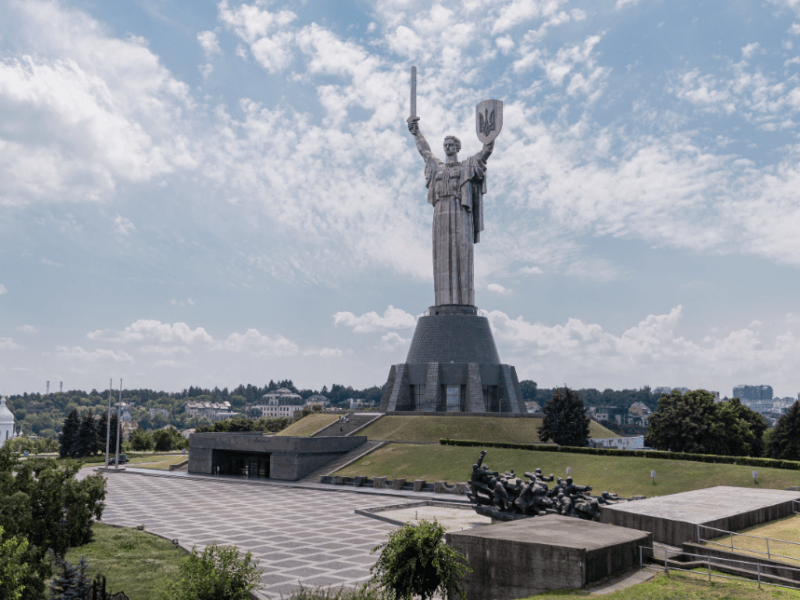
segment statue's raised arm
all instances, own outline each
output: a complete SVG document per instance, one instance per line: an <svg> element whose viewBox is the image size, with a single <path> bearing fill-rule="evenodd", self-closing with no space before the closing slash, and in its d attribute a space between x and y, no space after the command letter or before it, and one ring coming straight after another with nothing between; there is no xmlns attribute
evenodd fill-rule
<svg viewBox="0 0 800 600"><path fill-rule="evenodd" d="M414 136L417 149L426 162L434 157L431 149L426 139L419 130L419 117L413 115L407 119L409 132Z"/></svg>

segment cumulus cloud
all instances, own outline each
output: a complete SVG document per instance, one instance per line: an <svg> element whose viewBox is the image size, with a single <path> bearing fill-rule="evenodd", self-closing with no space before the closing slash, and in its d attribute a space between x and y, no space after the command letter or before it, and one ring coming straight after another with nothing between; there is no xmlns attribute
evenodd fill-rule
<svg viewBox="0 0 800 600"><path fill-rule="evenodd" d="M119 237L128 237L136 228L130 220L117 214L114 220L114 230Z"/></svg>
<svg viewBox="0 0 800 600"><path fill-rule="evenodd" d="M38 329L29 324L25 324L17 327L16 330L21 332L24 333L30 334L37 333Z"/></svg>
<svg viewBox="0 0 800 600"><path fill-rule="evenodd" d="M13 350L18 349L21 347L19 344L15 343L13 339L8 337L0 337L0 350Z"/></svg>
<svg viewBox="0 0 800 600"><path fill-rule="evenodd" d="M334 325L342 325L353 328L353 332L364 333L394 329L406 329L413 328L416 324L416 320L414 316L400 309L394 307L390 305L384 312L383 316L378 315L375 311L371 311L356 317L352 312L346 311L338 312L334 314Z"/></svg>
<svg viewBox="0 0 800 600"><path fill-rule="evenodd" d="M204 31L197 34L197 38L205 53L206 57L210 59L213 55L222 53L219 44L216 33L213 31Z"/></svg>
<svg viewBox="0 0 800 600"><path fill-rule="evenodd" d="M133 362L133 357L123 351L118 351L106 349L99 349L88 351L79 346L72 347L60 346L56 348L55 353L58 357L72 359L85 362L111 361L116 362Z"/></svg>
<svg viewBox="0 0 800 600"><path fill-rule="evenodd" d="M218 345L218 348L233 352L239 352L253 354L259 356L290 356L298 353L298 346L286 338L279 335L272 337L265 334L261 334L257 329L252 328L247 330L244 334L234 333L230 334L225 340Z"/></svg>
<svg viewBox="0 0 800 600"><path fill-rule="evenodd" d="M615 7L616 10L620 10L622 8L627 5L635 5L639 4L641 0L617 0Z"/></svg>
<svg viewBox="0 0 800 600"><path fill-rule="evenodd" d="M397 332L392 331L381 336L380 343L377 348L379 350L383 352L391 352L405 346L409 343L410 339L401 337Z"/></svg>
<svg viewBox="0 0 800 600"><path fill-rule="evenodd" d="M107 330L98 330L87 334L88 338L94 340L106 340L123 343L150 341L165 343L181 342L187 344L198 342L209 343L213 342L213 338L201 326L193 330L186 323L178 322L173 324L163 323L156 320L140 319L121 331Z"/></svg>
<svg viewBox="0 0 800 600"><path fill-rule="evenodd" d="M0 284L0 295L6 294L8 290L7 289L4 285Z"/></svg>
<svg viewBox="0 0 800 600"><path fill-rule="evenodd" d="M487 286L487 290L500 295L510 295L512 290L506 289L503 285L496 283L489 283Z"/></svg>
<svg viewBox="0 0 800 600"><path fill-rule="evenodd" d="M651 315L618 335L605 330L601 325L585 323L579 319L572 318L562 325L547 326L541 323L532 323L520 317L514 320L501 311L490 311L489 317L494 333L502 352L512 355L518 371L547 374L549 386L564 381L571 385L612 386L643 386L655 381L673 381L685 386L719 390L722 383L727 388L747 379L777 381L785 381L785 365L794 363L800 349L800 338L788 331L769 339L754 325L717 335L706 335L696 340L688 339L677 332L683 313L683 306L676 306L668 314Z"/></svg>
<svg viewBox="0 0 800 600"><path fill-rule="evenodd" d="M315 356L323 358L337 358L343 356L344 352L338 348L314 348L310 349L307 349L302 352L303 356Z"/></svg>

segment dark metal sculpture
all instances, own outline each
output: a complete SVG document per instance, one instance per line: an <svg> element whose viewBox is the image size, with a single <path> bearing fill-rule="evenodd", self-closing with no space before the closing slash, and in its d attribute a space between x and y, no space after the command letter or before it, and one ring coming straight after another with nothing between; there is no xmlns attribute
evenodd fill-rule
<svg viewBox="0 0 800 600"><path fill-rule="evenodd" d="M548 484L554 481L554 475L544 476L540 468L524 473L527 481L520 478L512 471L501 473L489 469L483 462L486 453L485 449L481 454L478 462L474 465L469 482L470 490L469 497L477 513L499 520L511 520L533 517L545 514L558 514L590 520L599 521L601 504L615 504L619 500L618 495L604 491L600 496L590 496L591 486L576 485L571 476L563 480L560 476L551 489Z"/></svg>

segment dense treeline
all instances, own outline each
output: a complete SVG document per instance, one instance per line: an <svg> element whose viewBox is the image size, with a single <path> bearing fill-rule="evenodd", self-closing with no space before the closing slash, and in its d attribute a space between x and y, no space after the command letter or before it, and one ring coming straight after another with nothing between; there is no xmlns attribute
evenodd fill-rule
<svg viewBox="0 0 800 600"><path fill-rule="evenodd" d="M184 410L186 401L230 402L233 410L242 410L245 406L259 403L263 395L283 387L291 390L302 398L298 403L315 394L322 394L329 398L333 406L343 406L350 397L379 403L383 388L376 386L359 390L349 386L333 384L329 390L326 385L320 390L298 389L291 380L271 381L265 386L240 385L232 389L216 387L212 389L191 386L181 392L171 393L147 389L123 389L121 396L123 402L134 405L131 411L133 419L144 431L152 431L171 425L180 430L199 427L207 422L203 419L189 417ZM67 415L76 410L81 419L91 411L95 416L107 411L109 392L94 389L89 392L77 390L48 394L26 393L9 397L8 406L15 416L17 424L25 434L55 439ZM165 409L170 415L157 414L150 416L149 408ZM116 405L120 396L119 390L112 390L111 395L112 405Z"/></svg>
<svg viewBox="0 0 800 600"><path fill-rule="evenodd" d="M653 395L650 386L645 386L639 389L628 389L618 390L606 389L601 392L594 388L589 388L574 390L582 399L586 407L617 406L627 409L632 403L641 402L653 411L657 409L659 397ZM521 382L523 396L526 401L535 400L541 405L551 399L557 388L542 388L537 390L534 382ZM526 394L524 383L533 383L533 398L529 397L530 393Z"/></svg>

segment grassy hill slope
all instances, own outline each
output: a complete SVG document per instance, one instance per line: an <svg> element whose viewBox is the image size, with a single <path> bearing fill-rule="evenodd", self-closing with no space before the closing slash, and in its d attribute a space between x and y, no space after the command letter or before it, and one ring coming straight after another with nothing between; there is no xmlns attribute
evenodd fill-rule
<svg viewBox="0 0 800 600"><path fill-rule="evenodd" d="M333 423L341 417L337 415L326 413L313 413L308 415L276 434L278 436L291 436L306 437L311 435L321 429Z"/></svg>
<svg viewBox="0 0 800 600"><path fill-rule="evenodd" d="M542 420L538 418L508 418L477 416L473 417L451 416L395 416L389 415L381 418L361 431L358 435L366 435L369 439L418 442L438 442L440 438L520 443L536 443L540 442L537 432ZM592 420L590 427L590 437L620 437Z"/></svg>
<svg viewBox="0 0 800 600"><path fill-rule="evenodd" d="M566 467L570 467L576 483L593 486L595 492L610 491L628 497L635 495L658 496L721 485L753 487L752 467L687 461L579 454L488 448L486 463L492 470L503 471L512 469L519 474L541 467L544 472L566 477ZM478 459L481 447L467 447L397 444L388 444L335 474L352 476L357 475L400 477L410 480L418 478L429 481L446 480L451 482L468 480L472 466ZM782 489L800 484L800 472L791 470L759 468L759 488ZM650 470L657 471L656 485L651 482Z"/></svg>

